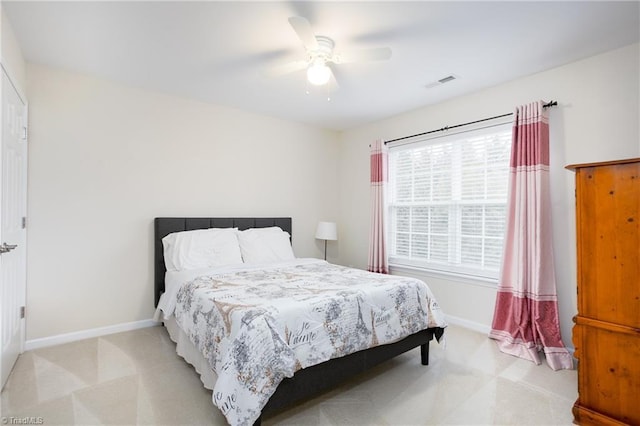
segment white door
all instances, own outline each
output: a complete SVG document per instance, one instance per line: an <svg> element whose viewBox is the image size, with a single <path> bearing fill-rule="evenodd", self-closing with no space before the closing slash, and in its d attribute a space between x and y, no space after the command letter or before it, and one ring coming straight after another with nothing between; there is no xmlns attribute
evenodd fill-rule
<svg viewBox="0 0 640 426"><path fill-rule="evenodd" d="M24 346L24 311L26 292L26 211L27 173L27 130L26 107L3 69L1 90L2 96L1 112L2 142L0 169L0 196L1 200L0 213L0 282L1 290L0 297L1 359L0 371L1 387L5 384L11 370Z"/></svg>

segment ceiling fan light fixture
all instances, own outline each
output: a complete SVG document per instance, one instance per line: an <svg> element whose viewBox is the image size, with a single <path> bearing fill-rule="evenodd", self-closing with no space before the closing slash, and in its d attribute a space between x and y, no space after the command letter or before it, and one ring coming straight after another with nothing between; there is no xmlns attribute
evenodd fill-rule
<svg viewBox="0 0 640 426"><path fill-rule="evenodd" d="M331 71L324 61L320 60L316 60L309 67L307 71L307 78L310 83L318 86L322 85L327 84L331 76Z"/></svg>

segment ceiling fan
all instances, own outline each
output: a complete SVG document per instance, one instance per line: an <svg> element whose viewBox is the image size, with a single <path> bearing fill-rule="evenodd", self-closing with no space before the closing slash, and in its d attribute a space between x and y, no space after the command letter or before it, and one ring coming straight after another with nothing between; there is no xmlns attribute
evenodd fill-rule
<svg viewBox="0 0 640 426"><path fill-rule="evenodd" d="M290 24L304 45L306 52L306 59L295 61L271 68L269 74L273 76L279 76L306 69L308 81L314 85L323 85L328 83L333 75L330 65L381 60L388 60L393 53L389 47L369 49L338 53L334 52L334 41L328 37L315 34L307 18L296 16L288 18Z"/></svg>

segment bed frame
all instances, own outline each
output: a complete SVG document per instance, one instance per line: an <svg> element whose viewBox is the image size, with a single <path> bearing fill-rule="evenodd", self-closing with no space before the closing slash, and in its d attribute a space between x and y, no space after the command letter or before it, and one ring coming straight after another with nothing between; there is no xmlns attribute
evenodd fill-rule
<svg viewBox="0 0 640 426"><path fill-rule="evenodd" d="M320 364L297 371L292 378L284 378L262 411L261 416L254 425L260 425L263 414L275 412L335 387L346 380L379 364L418 346L421 348L421 363L428 366L429 354L429 342L435 337L439 339L445 330L441 328L432 328L423 330L395 343L383 345L324 362ZM175 218L161 217L155 219L154 227L155 233L154 241L155 295L155 306L164 290L165 267L163 253L162 238L170 233L198 229L236 227L242 229L278 226L292 235L292 218Z"/></svg>

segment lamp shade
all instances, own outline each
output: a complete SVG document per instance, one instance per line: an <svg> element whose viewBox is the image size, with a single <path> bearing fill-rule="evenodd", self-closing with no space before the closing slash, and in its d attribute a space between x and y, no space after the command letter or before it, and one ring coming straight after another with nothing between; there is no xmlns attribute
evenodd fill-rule
<svg viewBox="0 0 640 426"><path fill-rule="evenodd" d="M315 237L316 239L327 240L337 240L337 227L336 223L332 222L322 222L321 220L318 224Z"/></svg>
<svg viewBox="0 0 640 426"><path fill-rule="evenodd" d="M326 65L324 61L318 61L315 62L308 68L307 73L307 77L309 82L314 85L322 85L326 84L329 80L331 76L331 72L330 68Z"/></svg>

